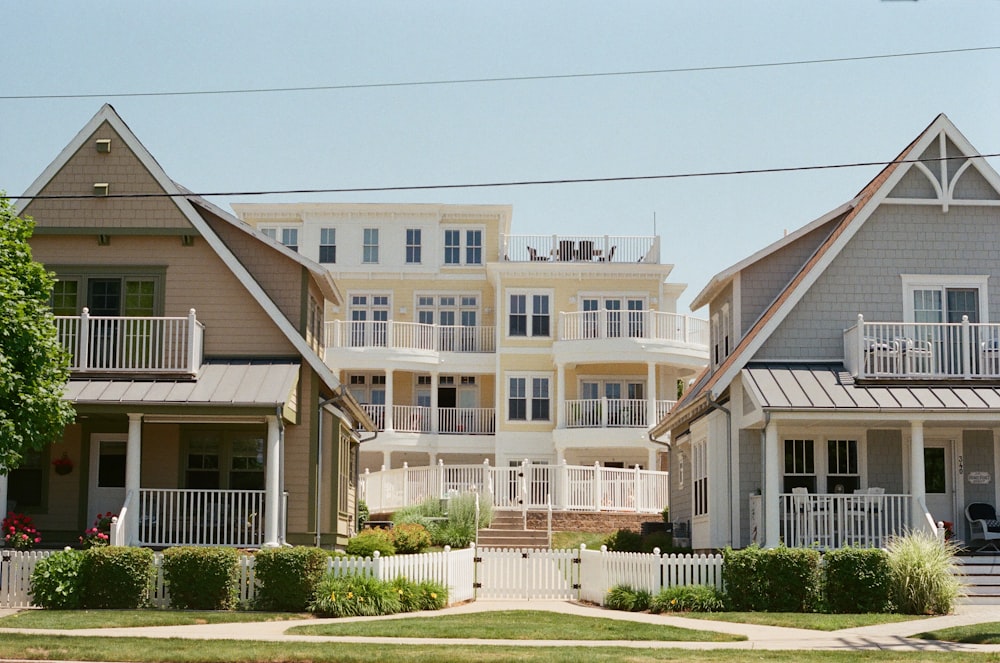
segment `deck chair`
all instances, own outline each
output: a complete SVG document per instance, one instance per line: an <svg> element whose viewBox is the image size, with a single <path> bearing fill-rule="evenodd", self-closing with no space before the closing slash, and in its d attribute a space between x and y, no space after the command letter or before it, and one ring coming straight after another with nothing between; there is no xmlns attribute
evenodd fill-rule
<svg viewBox="0 0 1000 663"><path fill-rule="evenodd" d="M1000 552L995 541L1000 540L1000 522L997 518L995 508L991 504L978 502L969 504L964 511L970 527L970 541L983 540L985 544L974 552L980 552L990 548L995 552Z"/></svg>

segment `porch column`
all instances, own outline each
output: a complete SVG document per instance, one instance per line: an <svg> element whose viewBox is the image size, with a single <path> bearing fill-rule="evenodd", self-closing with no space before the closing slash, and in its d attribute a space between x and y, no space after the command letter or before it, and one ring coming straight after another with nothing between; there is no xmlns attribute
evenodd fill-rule
<svg viewBox="0 0 1000 663"><path fill-rule="evenodd" d="M648 454L647 469L653 471L658 471L658 450L655 448L648 449Z"/></svg>
<svg viewBox="0 0 1000 663"><path fill-rule="evenodd" d="M384 432L394 432L393 410L394 402L393 376L394 371L391 369L386 369L385 373L386 381L385 397Z"/></svg>
<svg viewBox="0 0 1000 663"><path fill-rule="evenodd" d="M382 453L383 460L381 470L391 469L391 450L383 450Z"/></svg>
<svg viewBox="0 0 1000 663"><path fill-rule="evenodd" d="M650 361L647 365L647 427L650 428L654 426L658 423L657 416L657 395L656 364Z"/></svg>
<svg viewBox="0 0 1000 663"><path fill-rule="evenodd" d="M556 428L561 429L565 427L565 396L566 392L565 385L565 364L559 363L557 367L556 392L556 401L557 405L556 412Z"/></svg>
<svg viewBox="0 0 1000 663"><path fill-rule="evenodd" d="M910 478L911 508L910 528L914 530L924 530L928 527L924 517L926 492L925 482L923 421L911 421Z"/></svg>
<svg viewBox="0 0 1000 663"><path fill-rule="evenodd" d="M780 493L779 440L776 422L769 421L765 429L764 452L764 547L769 548L777 547L779 542L780 522L779 493Z"/></svg>
<svg viewBox="0 0 1000 663"><path fill-rule="evenodd" d="M2 509L2 514L6 514L8 511L7 503L8 495L8 479L7 474L0 474L0 509Z"/></svg>
<svg viewBox="0 0 1000 663"><path fill-rule="evenodd" d="M275 547L279 545L279 528L281 504L280 483L280 441L278 420L276 415L270 415L265 417L267 424L267 445L265 471L265 500L264 547Z"/></svg>
<svg viewBox="0 0 1000 663"><path fill-rule="evenodd" d="M437 371L431 371L431 378L430 404L431 410L431 431L435 433L439 432L438 392L439 386L439 375Z"/></svg>
<svg viewBox="0 0 1000 663"><path fill-rule="evenodd" d="M139 525L139 499L141 460L141 445L142 413L129 413L128 436L126 454L125 482L126 504L128 508L126 516L126 528L127 536L125 544L130 545L138 541Z"/></svg>

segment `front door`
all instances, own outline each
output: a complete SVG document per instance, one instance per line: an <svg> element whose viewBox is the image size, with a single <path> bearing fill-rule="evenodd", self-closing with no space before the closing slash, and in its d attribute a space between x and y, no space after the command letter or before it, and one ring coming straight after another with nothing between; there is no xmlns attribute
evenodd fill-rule
<svg viewBox="0 0 1000 663"><path fill-rule="evenodd" d="M117 514L123 506L126 497L125 478L127 436L122 434L94 434L91 439L88 503L88 526L97 514L111 513Z"/></svg>
<svg viewBox="0 0 1000 663"><path fill-rule="evenodd" d="M935 440L926 442L924 450L924 463L926 502L927 508L935 522L946 521L955 523L954 494L952 471L952 441Z"/></svg>

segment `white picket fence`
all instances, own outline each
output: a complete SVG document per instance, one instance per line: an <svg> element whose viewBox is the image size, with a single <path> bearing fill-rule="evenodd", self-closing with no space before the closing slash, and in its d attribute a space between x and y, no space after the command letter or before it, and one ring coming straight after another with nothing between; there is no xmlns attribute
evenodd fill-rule
<svg viewBox="0 0 1000 663"><path fill-rule="evenodd" d="M602 604L609 589L622 583L655 593L666 587L703 584L722 589L722 555L670 555L612 552L585 548L564 550L538 550L499 548L472 548L411 555L360 557L330 557L326 572L339 576L359 574L389 581L402 575L413 581L434 580L448 588L449 605L477 599L584 600ZM36 563L52 551L3 551L0 566L0 608L23 608L31 606L30 575ZM254 556L244 554L240 559L239 603L250 606L255 597ZM156 552L154 559L156 579L149 598L152 607L169 607L169 593L163 577L162 554Z"/></svg>

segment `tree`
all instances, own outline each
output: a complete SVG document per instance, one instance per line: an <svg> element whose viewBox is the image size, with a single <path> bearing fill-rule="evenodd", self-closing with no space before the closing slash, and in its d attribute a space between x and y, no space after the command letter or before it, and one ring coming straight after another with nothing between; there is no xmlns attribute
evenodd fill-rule
<svg viewBox="0 0 1000 663"><path fill-rule="evenodd" d="M49 301L55 278L33 259L28 242L35 224L30 218L19 218L9 200L0 196L0 474L5 474L19 465L26 451L39 449L60 438L63 430L74 418L73 406L61 398L69 375L69 355L60 345Z"/></svg>

